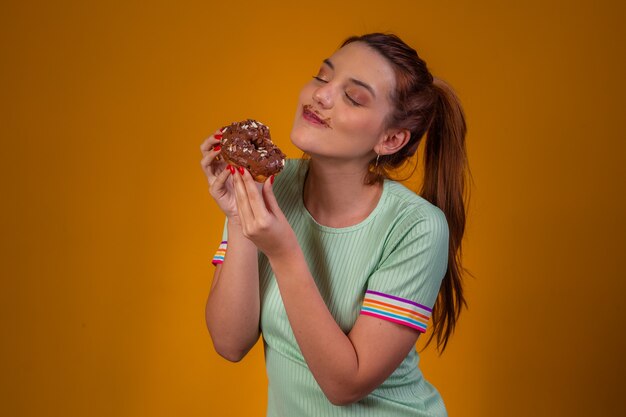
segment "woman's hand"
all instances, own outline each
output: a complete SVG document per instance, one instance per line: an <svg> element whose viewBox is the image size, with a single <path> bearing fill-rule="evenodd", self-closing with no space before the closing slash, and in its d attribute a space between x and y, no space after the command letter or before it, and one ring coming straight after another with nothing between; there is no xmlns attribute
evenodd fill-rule
<svg viewBox="0 0 626 417"><path fill-rule="evenodd" d="M294 247L298 245L297 239L294 232L280 208L273 193L273 177L268 178L260 190L249 172L241 167L233 175L237 206L244 236L254 243L270 260L275 257L289 256Z"/></svg>
<svg viewBox="0 0 626 417"><path fill-rule="evenodd" d="M226 215L229 220L238 223L238 213L236 200L234 191L233 182L230 178L231 171L227 168L232 168L219 158L218 158L221 148L219 144L221 139L221 131L218 130L203 142L200 147L203 157L201 161L201 166L207 177L210 193L217 203L220 208Z"/></svg>

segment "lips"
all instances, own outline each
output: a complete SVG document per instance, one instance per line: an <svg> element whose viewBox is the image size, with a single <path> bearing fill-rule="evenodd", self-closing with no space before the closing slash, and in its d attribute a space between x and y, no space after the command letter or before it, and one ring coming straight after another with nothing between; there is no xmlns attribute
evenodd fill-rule
<svg viewBox="0 0 626 417"><path fill-rule="evenodd" d="M315 110L312 106L307 104L303 106L302 116L306 120L315 125L317 125L330 128L330 118L323 118L320 113Z"/></svg>

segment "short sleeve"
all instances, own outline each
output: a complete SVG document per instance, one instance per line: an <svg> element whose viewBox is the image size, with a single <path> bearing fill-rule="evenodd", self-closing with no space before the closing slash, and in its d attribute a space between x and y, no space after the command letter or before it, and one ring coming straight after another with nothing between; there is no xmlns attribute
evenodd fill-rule
<svg viewBox="0 0 626 417"><path fill-rule="evenodd" d="M227 249L228 232L227 231L227 218L225 219L223 230L222 239L212 259L212 264L217 266L219 264L223 263L224 261Z"/></svg>
<svg viewBox="0 0 626 417"><path fill-rule="evenodd" d="M382 258L376 271L369 277L365 294L360 313L411 327L422 333L426 331L441 284L447 270L449 231L444 212L436 208L428 211L426 216L410 216L397 223L388 237Z"/></svg>

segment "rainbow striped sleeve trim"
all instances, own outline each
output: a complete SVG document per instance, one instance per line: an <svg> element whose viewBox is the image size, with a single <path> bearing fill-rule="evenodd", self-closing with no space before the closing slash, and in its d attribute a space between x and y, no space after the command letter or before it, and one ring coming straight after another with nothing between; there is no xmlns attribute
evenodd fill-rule
<svg viewBox="0 0 626 417"><path fill-rule="evenodd" d="M227 241L222 241L213 257L212 262L213 265L217 265L223 263L224 261L227 248Z"/></svg>
<svg viewBox="0 0 626 417"><path fill-rule="evenodd" d="M367 290L365 296L361 309L361 314L375 317L408 326L417 330L423 333L425 332L430 318L432 314L432 309L413 301L371 290Z"/></svg>

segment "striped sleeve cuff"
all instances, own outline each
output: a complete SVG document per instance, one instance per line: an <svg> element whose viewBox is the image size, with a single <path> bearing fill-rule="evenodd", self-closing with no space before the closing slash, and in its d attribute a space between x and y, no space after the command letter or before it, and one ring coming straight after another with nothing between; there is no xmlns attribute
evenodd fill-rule
<svg viewBox="0 0 626 417"><path fill-rule="evenodd" d="M427 325L432 313L432 309L428 307L407 299L394 296L371 290L367 290L365 296L361 309L361 314L375 317L408 326L417 330L423 333L426 332Z"/></svg>
<svg viewBox="0 0 626 417"><path fill-rule="evenodd" d="M224 261L227 248L227 241L222 241L213 257L212 262L213 265L217 265L223 263Z"/></svg>

